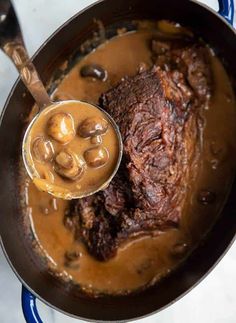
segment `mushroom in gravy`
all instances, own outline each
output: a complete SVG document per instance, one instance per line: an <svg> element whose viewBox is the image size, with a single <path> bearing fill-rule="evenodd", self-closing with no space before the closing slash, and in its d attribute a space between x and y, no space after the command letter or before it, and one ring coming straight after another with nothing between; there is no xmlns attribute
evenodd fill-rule
<svg viewBox="0 0 236 323"><path fill-rule="evenodd" d="M88 195L96 191L108 183L116 167L119 158L120 150L120 144L116 132L107 115L100 110L84 102L74 101L65 101L52 106L43 111L35 122L29 133L30 160L38 175L33 180L37 187L43 191L47 191L58 197L69 199L79 195L81 196Z"/></svg>

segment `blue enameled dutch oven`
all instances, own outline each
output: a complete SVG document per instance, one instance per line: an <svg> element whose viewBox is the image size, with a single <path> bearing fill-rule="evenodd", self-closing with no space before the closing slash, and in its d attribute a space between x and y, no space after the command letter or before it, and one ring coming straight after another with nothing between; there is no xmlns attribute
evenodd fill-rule
<svg viewBox="0 0 236 323"><path fill-rule="evenodd" d="M28 115L33 103L31 96L27 92L24 96L25 89L22 82L18 79L7 100L1 117L0 138L0 175L2 186L0 194L1 218L0 232L2 248L12 268L23 285L22 294L22 305L26 321L30 323L42 322L36 308L35 301L36 297L55 309L77 318L99 321L116 321L129 320L142 317L161 310L172 304L198 284L224 255L234 240L236 229L236 182L232 188L231 193L219 219L204 242L179 269L159 284L139 293L127 296L92 298L67 285L52 275L44 268L31 249L31 245L23 229L23 219L18 188L19 179L18 168L24 123L24 117ZM87 39L91 37L97 26L94 22L94 18L102 21L110 31L112 25L121 26L123 21L135 19L169 19L191 27L195 31L212 47L221 58L233 82L236 78L236 35L232 27L234 10L233 0L219 0L219 13L215 12L206 6L195 1L187 0L102 0L75 15L60 28L48 39L34 56L34 62L45 84L49 81L51 75L63 61L67 58Z"/></svg>

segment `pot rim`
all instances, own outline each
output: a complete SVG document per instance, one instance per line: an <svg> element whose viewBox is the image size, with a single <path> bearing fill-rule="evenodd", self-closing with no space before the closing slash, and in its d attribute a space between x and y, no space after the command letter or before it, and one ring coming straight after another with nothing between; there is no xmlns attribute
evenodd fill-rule
<svg viewBox="0 0 236 323"><path fill-rule="evenodd" d="M204 280L215 268L231 248L234 243L236 239L236 231L234 236L229 243L222 254L217 259L214 263L194 284L172 301L158 309L152 312L136 317L129 319L119 320L120 323L129 322L134 321L138 319L143 319L158 313L163 310L164 310L178 301L185 296ZM67 312L54 305L53 305L42 297L30 287L18 273L11 261L9 257L5 248L4 243L0 233L0 245L3 251L3 253L8 263L16 276L19 280L21 284L25 287L39 300L46 305L55 310L63 314L76 319L80 319L89 322L117 322L117 320L104 320L90 319ZM87 6L83 9L79 11L57 28L40 46L35 52L32 56L32 62L37 57L45 46L63 29L67 27L72 21L85 12L95 6L107 1L109 0L98 0L93 3ZM223 17L217 12L213 9L207 5L197 0L189 0L189 1L199 6L208 11L222 21L231 31L236 37L236 29ZM6 109L7 109L11 98L13 95L16 88L21 80L19 76L18 76L11 89L6 100L0 116L0 127L1 127Z"/></svg>

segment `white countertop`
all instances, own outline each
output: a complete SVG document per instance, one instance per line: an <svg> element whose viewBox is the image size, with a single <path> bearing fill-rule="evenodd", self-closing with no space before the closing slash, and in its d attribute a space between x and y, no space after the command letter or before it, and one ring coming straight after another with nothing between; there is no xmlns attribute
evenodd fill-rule
<svg viewBox="0 0 236 323"><path fill-rule="evenodd" d="M136 322L150 323L236 323L236 242L227 254L214 270L195 288L188 294L176 303L167 309L157 314ZM20 19L26 42L29 53L32 55L38 48L51 34L55 30L65 21L84 7L94 2L94 0L14 0L15 5ZM24 319L22 314L20 298L21 296L21 285L11 270L0 250L0 323L23 323ZM17 75L15 69L6 57L0 51L0 112ZM40 302L38 302L39 313L45 323L64 323L83 322L78 320L72 319L49 308ZM202 1L217 10L218 6L216 0L204 0Z"/></svg>

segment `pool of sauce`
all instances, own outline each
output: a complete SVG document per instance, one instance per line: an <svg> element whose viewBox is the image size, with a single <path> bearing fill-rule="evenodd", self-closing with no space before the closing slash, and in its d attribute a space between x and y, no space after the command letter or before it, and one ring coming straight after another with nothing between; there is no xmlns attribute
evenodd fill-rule
<svg viewBox="0 0 236 323"><path fill-rule="evenodd" d="M42 251L49 259L55 271L64 273L70 279L84 288L98 293L103 292L112 294L125 293L142 288L159 280L168 274L182 262L210 229L220 212L228 195L235 172L236 148L236 108L235 99L230 81L219 59L211 53L211 64L214 82L213 86L214 92L208 106L203 107L200 113L202 122L200 144L200 150L195 167L197 167L197 177L193 176L190 181L186 199L186 203L178 229L172 229L165 232L157 232L149 236L129 240L120 247L116 256L107 262L99 262L89 255L82 243L74 241L73 234L64 227L63 218L68 202L56 199L45 193L38 191L31 182L27 192L28 204L31 210L35 236ZM77 63L59 85L53 96L63 99L78 99L96 103L101 93L112 87L126 75L135 75L143 63L148 67L152 65L149 43L153 35L152 31L138 31L116 37L104 43ZM81 77L80 72L81 67L91 63L101 65L107 72L108 78L104 81ZM73 268L66 266L64 254L68 251L75 251L79 253L78 265ZM201 192L213 192L214 198L204 204L204 199L199 202L199 194Z"/></svg>

